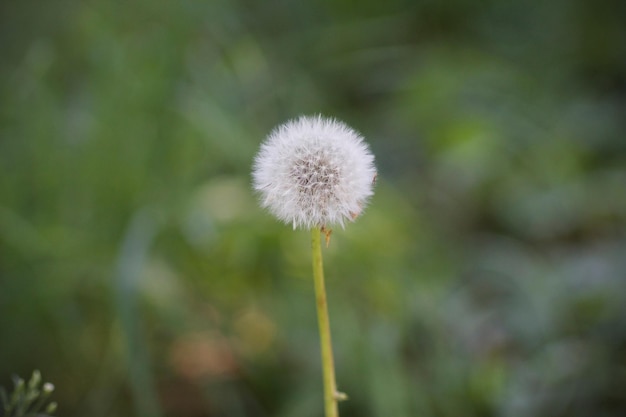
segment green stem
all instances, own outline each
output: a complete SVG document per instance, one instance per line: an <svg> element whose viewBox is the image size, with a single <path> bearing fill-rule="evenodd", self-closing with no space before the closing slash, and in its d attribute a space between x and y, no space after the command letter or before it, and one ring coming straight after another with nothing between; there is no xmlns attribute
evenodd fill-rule
<svg viewBox="0 0 626 417"><path fill-rule="evenodd" d="M339 396L337 392L336 385L334 363L332 349L330 326L325 287L324 280L321 243L321 232L319 228L312 228L312 235L313 275L314 279L320 339L324 392L325 417L338 417L338 413L337 400Z"/></svg>

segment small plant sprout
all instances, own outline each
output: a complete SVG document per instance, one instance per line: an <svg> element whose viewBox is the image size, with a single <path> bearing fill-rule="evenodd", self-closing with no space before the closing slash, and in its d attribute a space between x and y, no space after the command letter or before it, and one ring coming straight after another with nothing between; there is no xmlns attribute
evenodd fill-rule
<svg viewBox="0 0 626 417"><path fill-rule="evenodd" d="M295 119L277 127L268 136L257 154L253 169L253 186L260 196L261 205L279 219L294 228L311 229L312 238L313 275L316 297L323 373L325 417L338 417L337 402L348 398L345 394L337 391L322 262L321 234L325 234L325 242L328 247L332 231L331 226L337 224L343 227L347 221L354 221L362 212L373 192L376 176L374 157L360 135L345 124L333 119L314 116Z"/></svg>
<svg viewBox="0 0 626 417"><path fill-rule="evenodd" d="M14 389L12 393L8 393L3 387L0 387L0 415L4 417L44 417L50 415L56 411L57 405L55 402L51 402L46 405L48 399L54 390L54 385L47 382L41 385L42 379L39 371L35 370L27 383L20 377L14 377Z"/></svg>

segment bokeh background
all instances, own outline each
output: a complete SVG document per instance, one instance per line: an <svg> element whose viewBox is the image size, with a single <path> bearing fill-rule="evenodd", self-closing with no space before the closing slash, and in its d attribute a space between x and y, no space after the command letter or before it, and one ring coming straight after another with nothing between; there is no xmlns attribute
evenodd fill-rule
<svg viewBox="0 0 626 417"><path fill-rule="evenodd" d="M335 230L325 261L339 387L351 397L340 408L343 417L466 416L625 416L626 406L626 2L571 0L536 1L460 0L206 1L26 0L0 3L0 384L10 388L13 373L26 377L36 368L54 385L59 416L310 417L322 415L322 389L308 231L293 231L259 209L250 186L250 165L261 141L275 125L298 115L320 113L344 120L368 138L380 169L375 196L364 215L344 230Z"/></svg>

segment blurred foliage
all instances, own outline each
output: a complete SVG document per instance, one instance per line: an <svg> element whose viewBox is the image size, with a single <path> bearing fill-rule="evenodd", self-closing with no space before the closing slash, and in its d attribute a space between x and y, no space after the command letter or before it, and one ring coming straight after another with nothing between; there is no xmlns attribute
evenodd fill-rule
<svg viewBox="0 0 626 417"><path fill-rule="evenodd" d="M42 384L42 379L39 371L35 370L27 383L20 377L14 376L13 380L14 384L14 389L10 392L0 385L0 416L5 417L48 417L57 409L57 403L53 402L47 403L47 400L54 390L54 385L47 382ZM42 412L42 408L45 413Z"/></svg>
<svg viewBox="0 0 626 417"><path fill-rule="evenodd" d="M362 132L372 146L380 172L375 198L361 219L334 234L325 261L339 388L351 396L341 407L342 417L463 416L624 416L626 410L626 3L614 0L497 1L264 1L29 1L0 3L0 385L8 385L11 375L42 369L56 384L61 416L319 416L322 412L322 389L307 232L294 232L259 209L249 186L250 165L260 142L273 126L299 114L321 113L338 117Z"/></svg>

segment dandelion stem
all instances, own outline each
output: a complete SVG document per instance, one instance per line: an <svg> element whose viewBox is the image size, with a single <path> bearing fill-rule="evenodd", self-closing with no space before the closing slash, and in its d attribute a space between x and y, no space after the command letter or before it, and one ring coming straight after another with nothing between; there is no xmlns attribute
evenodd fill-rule
<svg viewBox="0 0 626 417"><path fill-rule="evenodd" d="M315 227L312 231L313 275L314 279L318 320L319 328L324 391L325 417L338 417L337 399L346 396L337 392L331 339L330 324L324 280L321 243L321 232L319 228Z"/></svg>

